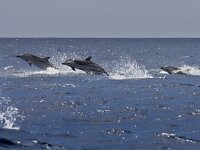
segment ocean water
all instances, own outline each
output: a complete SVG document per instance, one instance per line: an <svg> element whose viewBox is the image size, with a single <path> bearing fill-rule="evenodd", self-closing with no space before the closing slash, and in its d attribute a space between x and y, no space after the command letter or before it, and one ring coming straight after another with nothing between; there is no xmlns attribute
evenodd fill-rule
<svg viewBox="0 0 200 150"><path fill-rule="evenodd" d="M64 39L48 38L50 39L30 38L25 39L7 38L0 38L0 45L0 149L34 149L101 150L110 149L115 150L128 149L150 150L187 149L198 150L200 146L200 71L199 67L200 63L199 55L200 51L200 39L97 39L90 38L88 39ZM93 56L92 60L104 68L110 75L110 77L89 75L80 70L74 71L70 68L61 64L67 59L72 58L83 59L88 56ZM44 71L34 66L30 67L28 63L16 57L17 54L28 53L43 57L51 56L50 60L59 70L49 68ZM187 75L168 74L159 68L166 65L178 67L183 71L187 71Z"/></svg>

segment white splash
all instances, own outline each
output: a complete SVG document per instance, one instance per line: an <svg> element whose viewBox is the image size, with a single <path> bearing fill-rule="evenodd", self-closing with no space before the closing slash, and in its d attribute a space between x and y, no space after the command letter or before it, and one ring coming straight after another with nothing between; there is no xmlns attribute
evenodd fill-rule
<svg viewBox="0 0 200 150"><path fill-rule="evenodd" d="M163 74L170 74L165 71L161 70L160 73Z"/></svg>
<svg viewBox="0 0 200 150"><path fill-rule="evenodd" d="M110 78L113 79L119 80L128 79L132 79L149 78L153 78L153 76L149 74L147 70L146 70L144 66L140 65L138 65L138 63L134 60L129 59L127 60L128 59L124 60L124 59L120 61L120 64L117 64L114 68L112 72L109 74L111 75Z"/></svg>
<svg viewBox="0 0 200 150"><path fill-rule="evenodd" d="M185 65L181 67L180 66L180 70L185 73L191 75L200 76L200 69L196 66L189 66Z"/></svg>
<svg viewBox="0 0 200 150"><path fill-rule="evenodd" d="M0 112L0 127L7 129L12 129L19 130L20 128L20 127L16 125L16 122L19 118L20 120L24 119L24 116L20 115L19 112L18 108L15 107L10 104L11 102L12 101L8 98L2 97L0 97L0 109L1 107Z"/></svg>
<svg viewBox="0 0 200 150"><path fill-rule="evenodd" d="M66 70L67 67L68 69L68 70L72 71L71 68L70 68L66 66L61 64L64 62L68 59L74 58L77 59L81 59L80 55L79 54L74 52L70 52L70 54L66 53L68 52L65 53L58 51L55 49L51 49L51 51L52 55L51 53L52 58L51 56L50 61L58 68L60 69L58 70L64 70L62 69Z"/></svg>
<svg viewBox="0 0 200 150"><path fill-rule="evenodd" d="M18 108L17 108L10 106L4 111L6 112L1 112L0 110L0 120L2 125L3 123L3 128L9 129L13 129L18 130L20 129L20 127L15 125L15 123L17 119L16 119L19 112L18 113Z"/></svg>
<svg viewBox="0 0 200 150"><path fill-rule="evenodd" d="M51 76L64 75L77 74L84 73L83 71L79 71L79 70L74 71L70 68L66 66L66 68L57 69L51 68L47 68L46 70L42 70L36 71L25 70L18 72L13 73L13 76L20 77L27 77L37 75L44 75L48 76L47 75Z"/></svg>
<svg viewBox="0 0 200 150"><path fill-rule="evenodd" d="M15 71L17 69L13 66L8 66L4 68L4 71Z"/></svg>

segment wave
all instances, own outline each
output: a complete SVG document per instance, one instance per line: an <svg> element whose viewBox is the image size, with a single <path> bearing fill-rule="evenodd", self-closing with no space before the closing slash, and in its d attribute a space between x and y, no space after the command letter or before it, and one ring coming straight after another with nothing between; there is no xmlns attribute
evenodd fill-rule
<svg viewBox="0 0 200 150"><path fill-rule="evenodd" d="M180 136L176 134L170 133L160 133L162 134L158 134L158 136L164 137L168 139L173 139L183 142L198 143L200 143L200 140L191 138L184 136Z"/></svg>

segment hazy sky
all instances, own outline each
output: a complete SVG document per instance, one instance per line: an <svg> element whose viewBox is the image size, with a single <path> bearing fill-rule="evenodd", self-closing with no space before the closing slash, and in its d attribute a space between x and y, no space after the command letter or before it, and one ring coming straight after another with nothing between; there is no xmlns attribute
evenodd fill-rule
<svg viewBox="0 0 200 150"><path fill-rule="evenodd" d="M0 0L0 37L200 37L200 0Z"/></svg>

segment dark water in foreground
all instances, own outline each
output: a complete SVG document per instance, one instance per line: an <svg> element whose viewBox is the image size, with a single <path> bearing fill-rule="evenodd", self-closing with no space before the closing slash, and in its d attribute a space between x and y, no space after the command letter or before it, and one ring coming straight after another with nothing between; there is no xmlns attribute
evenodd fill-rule
<svg viewBox="0 0 200 150"><path fill-rule="evenodd" d="M0 149L39 149L100 150L111 149L115 150L128 149L156 150L179 149L188 149L197 150L200 146L200 72L198 67L200 63L199 55L200 47L200 39L0 39ZM81 71L74 72L66 66L60 65L65 59L74 58L79 58L83 59L90 55L93 56L93 61L99 64L103 67L110 73L111 77L88 75ZM51 69L43 71L35 67L31 67L25 62L15 57L16 55L23 53L30 53L39 56L51 56L50 61L56 66L60 68L59 70ZM160 66L170 65L179 67L183 70L191 69L187 75L179 75L175 74L169 75L161 71Z"/></svg>

